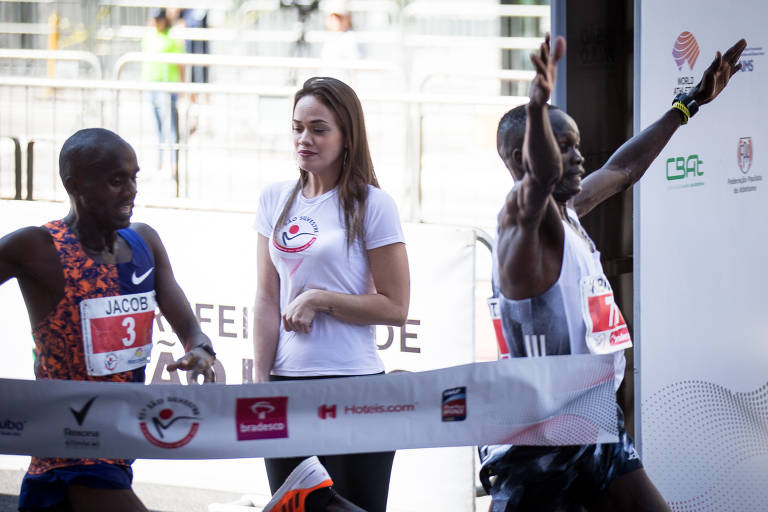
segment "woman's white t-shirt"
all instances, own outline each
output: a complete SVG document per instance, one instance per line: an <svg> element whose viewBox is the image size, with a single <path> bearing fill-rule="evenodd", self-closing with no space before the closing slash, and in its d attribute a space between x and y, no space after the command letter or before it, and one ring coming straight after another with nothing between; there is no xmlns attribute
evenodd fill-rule
<svg viewBox="0 0 768 512"><path fill-rule="evenodd" d="M363 245L357 239L348 249L343 214L336 188L309 200L299 192L289 213L288 220L280 229L274 241L272 236L275 225L296 182L273 183L262 192L255 226L258 232L269 240L270 257L280 277L280 311L305 290L318 289L350 294L365 294L376 293L366 251L394 243L405 242L396 206L391 197L379 188L369 185L365 208ZM286 332L281 322L278 342L272 374L284 376L350 375L370 374L385 371L377 352L374 327L357 325L341 321L325 313L318 312L314 318L310 333Z"/></svg>

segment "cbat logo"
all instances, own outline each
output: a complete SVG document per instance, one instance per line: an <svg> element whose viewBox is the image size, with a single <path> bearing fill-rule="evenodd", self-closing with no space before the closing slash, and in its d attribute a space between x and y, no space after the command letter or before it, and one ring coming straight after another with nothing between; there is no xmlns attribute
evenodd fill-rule
<svg viewBox="0 0 768 512"><path fill-rule="evenodd" d="M751 137L743 137L739 139L737 149L737 159L739 168L743 174L748 173L751 167L753 158L753 146Z"/></svg>
<svg viewBox="0 0 768 512"><path fill-rule="evenodd" d="M679 71L682 71L684 62L687 62L691 70L693 69L696 61L700 53L700 49L696 40L692 33L685 31L679 35L674 44L672 52L672 55Z"/></svg>
<svg viewBox="0 0 768 512"><path fill-rule="evenodd" d="M303 252L313 245L317 239L319 230L316 221L310 217L305 215L291 218L280 231L276 240L273 240L273 245L281 251L291 253Z"/></svg>
<svg viewBox="0 0 768 512"><path fill-rule="evenodd" d="M443 422L452 421L462 421L466 419L467 408L466 397L466 386L458 387L447 389L442 392L442 402L441 413Z"/></svg>
<svg viewBox="0 0 768 512"><path fill-rule="evenodd" d="M154 445L162 448L171 449L179 448L189 443L197 433L201 420L199 408L196 404L184 398L172 396L166 398L159 398L148 403L139 413L140 428L145 438Z"/></svg>
<svg viewBox="0 0 768 512"><path fill-rule="evenodd" d="M263 439L288 438L287 419L287 405L288 397L284 396L277 397L238 398L236 402L236 425L238 441Z"/></svg>
<svg viewBox="0 0 768 512"><path fill-rule="evenodd" d="M666 180L671 181L699 177L704 174L701 168L703 161L699 159L698 155L694 154L687 157L668 158L666 162Z"/></svg>
<svg viewBox="0 0 768 512"><path fill-rule="evenodd" d="M329 417L332 418L337 418L337 408L336 404L330 405L324 404L318 407L318 417L321 419L325 419Z"/></svg>

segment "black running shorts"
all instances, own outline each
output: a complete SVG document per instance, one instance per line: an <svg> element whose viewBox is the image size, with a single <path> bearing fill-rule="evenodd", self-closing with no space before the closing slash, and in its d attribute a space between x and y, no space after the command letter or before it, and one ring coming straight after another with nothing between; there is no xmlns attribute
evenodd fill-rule
<svg viewBox="0 0 768 512"><path fill-rule="evenodd" d="M501 455L489 461L489 454L481 448L480 456L483 463L480 473L480 479L487 492L492 496L492 512L506 512L518 510L582 510L580 505L591 503L617 477L643 467L632 441L626 432L622 410L617 406L619 434L619 443L576 446L512 446Z"/></svg>

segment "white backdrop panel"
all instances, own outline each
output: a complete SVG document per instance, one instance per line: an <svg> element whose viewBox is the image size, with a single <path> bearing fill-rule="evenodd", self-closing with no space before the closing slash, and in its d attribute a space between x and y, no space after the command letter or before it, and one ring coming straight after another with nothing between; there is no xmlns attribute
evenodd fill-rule
<svg viewBox="0 0 768 512"><path fill-rule="evenodd" d="M768 134L763 119L766 112L767 61L763 51L767 40L764 29L768 5L758 0L741 0L736 2L643 0L639 2L639 92L639 124L642 129L654 121L668 108L675 93L696 83L718 50L723 51L742 36L749 44L742 57L744 69L736 75L715 103L705 105L688 124L680 128L637 187L635 199L636 303L636 335L639 357L640 444L646 469L674 510L726 510L739 503L738 510L765 510L766 492L760 475L768 469L766 386L768 319L765 314L765 263L768 259L768 243L763 235L768 212L767 160L763 151L768 145Z"/></svg>

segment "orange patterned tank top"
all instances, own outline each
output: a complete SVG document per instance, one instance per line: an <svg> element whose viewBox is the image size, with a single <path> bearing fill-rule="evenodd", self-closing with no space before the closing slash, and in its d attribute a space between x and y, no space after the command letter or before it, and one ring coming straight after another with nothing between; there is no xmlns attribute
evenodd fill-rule
<svg viewBox="0 0 768 512"><path fill-rule="evenodd" d="M32 331L35 344L35 374L37 379L55 379L112 382L144 382L145 366L129 371L105 375L91 375L87 371L80 311L80 302L86 299L149 291L154 290L154 263L150 250L139 234L129 228L117 232L132 248L132 261L113 265L97 263L86 254L75 235L63 220L49 222L45 226L50 233L59 256L65 281L65 295L54 309ZM128 466L132 461L125 459L77 459L32 457L28 473L39 474L54 468L103 462ZM73 412L72 422L74 429L87 420L87 405L74 403L69 407ZM136 275L144 277L137 283Z"/></svg>

